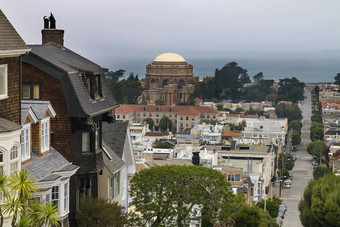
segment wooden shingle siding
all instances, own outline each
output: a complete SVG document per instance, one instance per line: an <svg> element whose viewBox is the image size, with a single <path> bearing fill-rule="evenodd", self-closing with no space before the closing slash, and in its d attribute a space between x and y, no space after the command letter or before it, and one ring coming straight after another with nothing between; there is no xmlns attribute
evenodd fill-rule
<svg viewBox="0 0 340 227"><path fill-rule="evenodd" d="M20 57L12 57L10 58L0 58L0 65L3 64L7 64L8 80L8 98L1 100L0 101L0 117L2 117L20 125L21 125L21 111L20 84L20 70L19 72L20 66Z"/></svg>
<svg viewBox="0 0 340 227"><path fill-rule="evenodd" d="M50 144L69 161L71 161L71 151L70 147L71 133L71 121L67 114L67 107L64 95L60 84L58 80L49 75L33 66L23 63L23 82L41 82L41 100L46 101L50 101L54 109L57 114L55 118L51 118L50 123L50 131L53 132L50 140Z"/></svg>

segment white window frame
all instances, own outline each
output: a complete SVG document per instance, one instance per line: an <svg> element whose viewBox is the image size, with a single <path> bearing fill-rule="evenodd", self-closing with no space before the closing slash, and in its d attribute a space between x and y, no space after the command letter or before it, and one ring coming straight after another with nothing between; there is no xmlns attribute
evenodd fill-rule
<svg viewBox="0 0 340 227"><path fill-rule="evenodd" d="M64 209L63 210L64 212L68 212L69 210L69 182L67 182L64 184L63 191L64 189L63 194L63 201L64 199L63 204L64 202L63 207Z"/></svg>
<svg viewBox="0 0 340 227"><path fill-rule="evenodd" d="M3 64L1 65L0 66L0 77L3 77L4 84L2 85L0 83L0 86L3 86L4 93L3 91L2 95L0 92L0 100L3 99L9 98L8 97L8 75L7 64Z"/></svg>
<svg viewBox="0 0 340 227"><path fill-rule="evenodd" d="M49 150L49 144L50 136L49 129L50 127L49 122L50 118L49 117L41 120L41 153L45 152Z"/></svg>
<svg viewBox="0 0 340 227"><path fill-rule="evenodd" d="M57 204L58 212L60 212L60 185L56 185L52 187L51 194L51 201L52 205L56 205L53 203L56 203ZM53 193L53 188L57 188L58 189L57 191ZM57 198L54 198L54 195L57 195Z"/></svg>
<svg viewBox="0 0 340 227"><path fill-rule="evenodd" d="M121 176L120 171L113 174L111 178L109 178L109 199L113 199L119 195L121 190L120 187L120 180Z"/></svg>
<svg viewBox="0 0 340 227"><path fill-rule="evenodd" d="M21 140L21 154L22 162L27 160L30 159L30 129L31 123L27 124L25 124L22 129Z"/></svg>

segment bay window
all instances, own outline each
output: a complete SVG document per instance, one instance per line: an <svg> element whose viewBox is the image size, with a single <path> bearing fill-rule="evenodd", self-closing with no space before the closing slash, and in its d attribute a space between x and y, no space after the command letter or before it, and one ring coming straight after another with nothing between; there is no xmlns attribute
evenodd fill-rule
<svg viewBox="0 0 340 227"><path fill-rule="evenodd" d="M88 132L83 132L82 135L82 152L90 152L90 133Z"/></svg>

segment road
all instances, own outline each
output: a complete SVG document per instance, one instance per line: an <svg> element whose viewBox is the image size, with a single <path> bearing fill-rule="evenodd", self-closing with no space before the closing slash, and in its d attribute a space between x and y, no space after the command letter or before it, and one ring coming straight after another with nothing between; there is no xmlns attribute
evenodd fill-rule
<svg viewBox="0 0 340 227"><path fill-rule="evenodd" d="M303 196L304 190L312 176L313 169L312 164L312 156L307 153L307 146L310 141L311 111L311 95L310 91L305 91L306 98L300 105L300 109L302 109L303 120L302 121L303 126L301 130L301 144L297 147L297 151L293 152L297 158L295 165L292 171L293 176L292 185L290 189L284 189L283 196L283 203L287 205L287 211L283 220L283 227L297 227L302 226L299 217L298 203Z"/></svg>

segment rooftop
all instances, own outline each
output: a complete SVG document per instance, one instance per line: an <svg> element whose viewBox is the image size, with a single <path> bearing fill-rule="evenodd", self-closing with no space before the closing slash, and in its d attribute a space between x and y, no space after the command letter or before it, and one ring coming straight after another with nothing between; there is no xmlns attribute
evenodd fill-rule
<svg viewBox="0 0 340 227"><path fill-rule="evenodd" d="M159 62L186 62L184 58L181 56L175 53L164 53L160 55L155 58L154 61Z"/></svg>

